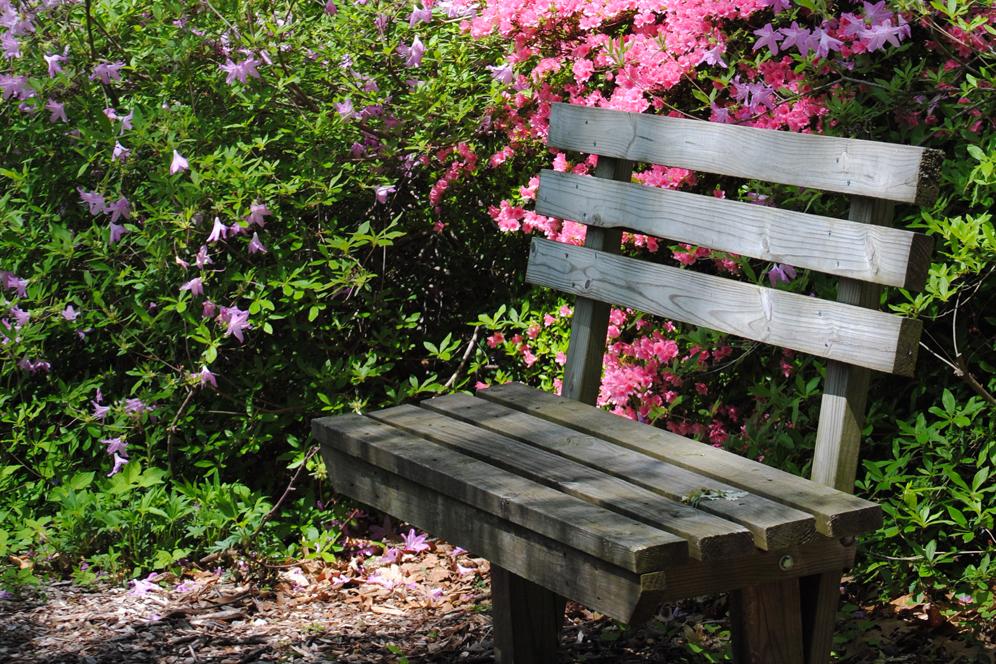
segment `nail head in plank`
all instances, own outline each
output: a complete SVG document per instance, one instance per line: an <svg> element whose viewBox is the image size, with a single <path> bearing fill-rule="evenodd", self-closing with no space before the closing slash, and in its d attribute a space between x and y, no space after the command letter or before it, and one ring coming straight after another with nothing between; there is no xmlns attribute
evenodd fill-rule
<svg viewBox="0 0 996 664"><path fill-rule="evenodd" d="M637 622L649 618L658 605L657 597L664 586L664 572L637 575L594 558L446 496L326 446L322 451L334 486L344 494L417 526L486 558L495 564L563 596L572 599L622 622Z"/></svg>
<svg viewBox="0 0 996 664"><path fill-rule="evenodd" d="M914 290L922 289L930 263L934 239L923 234L725 199L649 186L544 170L541 174L536 203L536 213L571 220L605 229L620 228L654 236L855 279Z"/></svg>
<svg viewBox="0 0 996 664"><path fill-rule="evenodd" d="M855 139L777 131L695 120L556 103L551 106L548 146L556 148L731 176L925 205L936 199L942 152L925 148Z"/></svg>
<svg viewBox="0 0 996 664"><path fill-rule="evenodd" d="M696 495L707 495L696 504L697 508L746 527L752 533L755 545L762 550L781 549L807 542L816 537L814 518L808 514L765 498L754 495L715 479L707 477L587 434L520 412L497 403L461 394L454 394L423 401L420 406L532 445L615 476L671 499L684 502Z"/></svg>
<svg viewBox="0 0 996 664"><path fill-rule="evenodd" d="M754 551L753 541L747 529L678 502L670 500L617 478L500 435L412 406L400 406L370 413L369 417L460 451L503 469L556 488L566 493L688 539L689 553L696 558L726 558Z"/></svg>
<svg viewBox="0 0 996 664"><path fill-rule="evenodd" d="M528 282L642 311L838 361L903 375L912 375L922 323L916 320L692 271L610 254L534 237L526 277Z"/></svg>
<svg viewBox="0 0 996 664"><path fill-rule="evenodd" d="M716 479L814 515L818 533L832 537L853 536L876 529L882 524L882 511L877 504L667 431L613 415L599 409L551 395L518 383L510 383L491 387L478 393L480 397L556 422Z"/></svg>
<svg viewBox="0 0 996 664"><path fill-rule="evenodd" d="M688 557L687 542L682 538L607 510L549 487L502 470L449 448L360 415L348 415L313 420L314 437L322 444L403 477L543 535L635 573L662 570L666 565L684 562Z"/></svg>

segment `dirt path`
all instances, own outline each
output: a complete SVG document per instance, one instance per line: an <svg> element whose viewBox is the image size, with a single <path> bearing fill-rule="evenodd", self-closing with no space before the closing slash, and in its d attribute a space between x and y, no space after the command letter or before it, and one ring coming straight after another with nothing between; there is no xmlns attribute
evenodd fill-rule
<svg viewBox="0 0 996 664"><path fill-rule="evenodd" d="M106 585L86 590L67 582L51 583L22 598L0 600L0 661L11 664L144 662L238 664L252 662L493 662L486 561L469 557L441 543L423 552L368 557L366 564L347 563L328 565L306 563L277 570L272 586L261 588L238 582L234 574L196 570L181 579L164 577L128 588ZM722 598L709 602L663 607L657 618L639 630L627 630L576 605L569 605L562 640L566 662L721 662L727 636ZM993 663L996 659L983 644L970 645L951 625L932 625L921 607L894 608L877 615L858 609L837 628L846 644L841 662Z"/></svg>

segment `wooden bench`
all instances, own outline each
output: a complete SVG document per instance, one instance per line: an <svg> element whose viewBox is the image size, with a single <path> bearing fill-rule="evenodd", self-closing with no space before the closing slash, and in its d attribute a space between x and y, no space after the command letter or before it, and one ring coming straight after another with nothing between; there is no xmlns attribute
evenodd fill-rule
<svg viewBox="0 0 996 664"><path fill-rule="evenodd" d="M735 654L739 662L828 662L841 572L854 561L854 537L881 525L880 507L852 495L870 369L912 375L921 324L878 311L881 285L920 289L929 263L932 242L922 235L889 228L894 202L923 203L934 195L938 154L920 148L750 128L557 104L552 109L548 144L557 148L601 155L594 177L543 171L537 199L537 212L589 224L585 247L533 239L526 280L577 295L562 398L518 384L498 385L473 396L456 394L361 415L317 419L313 422L335 489L490 559L496 657L501 663L554 661L566 597L628 624L651 618L661 601L730 592ZM670 432L611 415L596 408L610 303L820 356L828 363L811 480L801 478ZM617 255L623 229L840 276L837 301L828 301ZM821 189L852 196L848 221L631 184L632 162L652 162L725 175Z"/></svg>

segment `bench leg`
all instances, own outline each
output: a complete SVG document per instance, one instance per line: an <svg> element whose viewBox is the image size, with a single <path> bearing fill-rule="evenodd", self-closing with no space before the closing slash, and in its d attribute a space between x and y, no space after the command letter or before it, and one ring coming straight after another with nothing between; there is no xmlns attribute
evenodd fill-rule
<svg viewBox="0 0 996 664"><path fill-rule="evenodd" d="M804 664L803 627L800 600L800 587L797 578L752 586L730 593L731 623L734 662L738 664Z"/></svg>
<svg viewBox="0 0 996 664"><path fill-rule="evenodd" d="M834 571L800 578L804 642L806 649L806 664L829 664L839 601L841 573Z"/></svg>
<svg viewBox="0 0 996 664"><path fill-rule="evenodd" d="M492 563L491 568L492 606L495 658L496 664L547 664L557 661L557 654L566 601L563 597L506 570Z"/></svg>

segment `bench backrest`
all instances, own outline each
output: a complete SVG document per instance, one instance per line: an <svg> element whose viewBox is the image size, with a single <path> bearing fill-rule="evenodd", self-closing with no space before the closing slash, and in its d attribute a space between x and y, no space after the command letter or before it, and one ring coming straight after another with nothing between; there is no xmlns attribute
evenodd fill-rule
<svg viewBox="0 0 996 664"><path fill-rule="evenodd" d="M853 487L870 369L912 376L919 342L921 323L877 310L881 285L920 290L929 268L932 240L926 236L890 227L895 202L925 204L935 197L940 153L922 148L834 137L792 133L554 103L550 114L549 147L600 155L594 177L543 171L535 209L541 214L588 224L585 247L533 239L526 280L578 295L562 391L565 396L593 404L598 395L610 303L828 358L812 478L846 491ZM829 301L618 255L622 229L840 276L836 301ZM631 183L633 162L647 162L718 174L818 189L851 195L849 219L842 220Z"/></svg>

